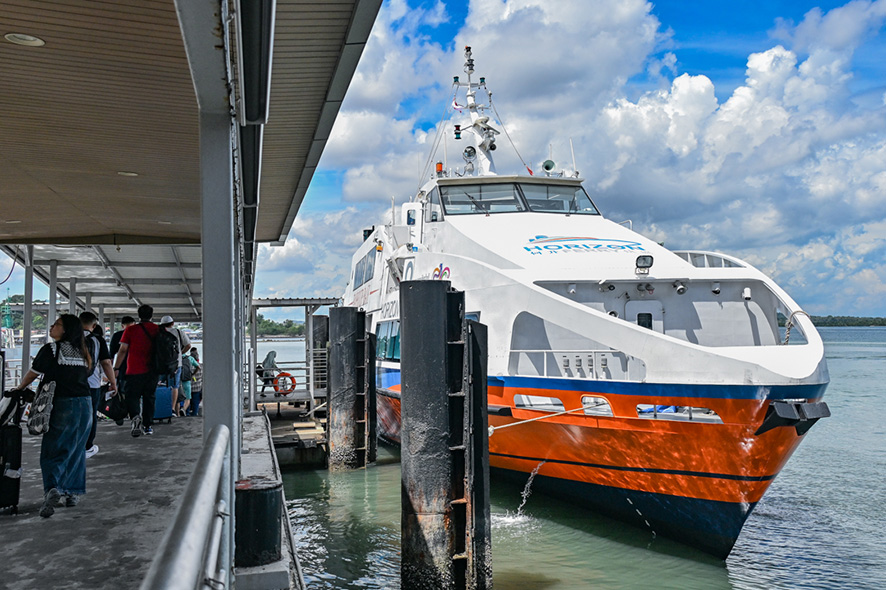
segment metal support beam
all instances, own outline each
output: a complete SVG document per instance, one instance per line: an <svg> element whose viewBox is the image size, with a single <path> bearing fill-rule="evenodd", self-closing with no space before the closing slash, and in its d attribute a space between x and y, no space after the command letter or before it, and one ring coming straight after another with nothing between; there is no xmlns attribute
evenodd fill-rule
<svg viewBox="0 0 886 590"><path fill-rule="evenodd" d="M136 306L142 305L141 299L137 298L114 266L123 266L119 263L112 264L103 250L101 246L93 246L93 249L100 259L100 262L103 267L111 272L134 302Z"/></svg>
<svg viewBox="0 0 886 590"><path fill-rule="evenodd" d="M58 293L57 270L57 261L55 260L50 261L49 290L49 297L48 302L49 308L46 325L47 335L47 342L49 338L49 331L52 325L55 321L57 317L57 301Z"/></svg>
<svg viewBox="0 0 886 590"><path fill-rule="evenodd" d="M255 307L250 304L250 325L249 329L250 333L250 349L251 353L249 361L248 373L249 393L249 411L256 411L256 365L257 343L257 311Z"/></svg>
<svg viewBox="0 0 886 590"><path fill-rule="evenodd" d="M98 309L99 309L98 318L99 325L104 329L105 327L105 308L104 304L99 304Z"/></svg>
<svg viewBox="0 0 886 590"><path fill-rule="evenodd" d="M91 292L87 292L84 296L84 307L85 311L92 311L92 294Z"/></svg>
<svg viewBox="0 0 886 590"><path fill-rule="evenodd" d="M71 278L69 284L69 308L68 313L75 315L77 314L77 297L76 293L77 287L77 278Z"/></svg>
<svg viewBox="0 0 886 590"><path fill-rule="evenodd" d="M31 329L32 325L33 284L34 268L33 262L34 248L32 245L27 245L26 250L27 264L25 268L24 301L23 326L22 351L22 368L23 374L27 367L30 367Z"/></svg>
<svg viewBox="0 0 886 590"><path fill-rule="evenodd" d="M214 114L200 113L202 242L204 298L203 303L204 318L203 322L204 398L213 402L204 404L204 435L208 435L214 426L223 425L230 429L231 458L240 458L240 395L235 353L235 289L241 287L234 282L235 252L233 178L231 155L232 137L232 123L230 113ZM225 463L226 485L221 497L231 507L234 499L234 481L238 478L237 465L228 458ZM222 565L227 571L233 563L233 521L230 526L225 526ZM180 12L185 2L176 4Z"/></svg>
<svg viewBox="0 0 886 590"><path fill-rule="evenodd" d="M175 246L172 246L171 249L174 259L179 271L182 281L182 285L184 288L195 315L199 317L199 313L192 293L188 285L187 278L185 274L179 254Z"/></svg>

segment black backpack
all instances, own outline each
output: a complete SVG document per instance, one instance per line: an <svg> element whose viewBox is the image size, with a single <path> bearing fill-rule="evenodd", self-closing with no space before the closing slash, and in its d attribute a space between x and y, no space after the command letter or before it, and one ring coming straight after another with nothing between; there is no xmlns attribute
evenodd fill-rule
<svg viewBox="0 0 886 590"><path fill-rule="evenodd" d="M150 367L154 373L161 376L174 373L178 367L178 362L180 357L179 342L176 335L160 327L158 332L153 341L151 352ZM146 333L148 331L142 326Z"/></svg>
<svg viewBox="0 0 886 590"><path fill-rule="evenodd" d="M191 381L193 376L192 366L189 359L188 355L182 355L182 360L181 381L186 382Z"/></svg>

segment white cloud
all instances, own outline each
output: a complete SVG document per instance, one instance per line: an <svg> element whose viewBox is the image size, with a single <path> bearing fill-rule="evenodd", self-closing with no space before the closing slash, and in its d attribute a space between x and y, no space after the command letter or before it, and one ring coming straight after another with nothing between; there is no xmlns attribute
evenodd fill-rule
<svg viewBox="0 0 886 590"><path fill-rule="evenodd" d="M318 214L300 214L291 235L291 250L265 259L259 268L310 268L276 280L277 287L303 296L305 287L343 290L350 257L362 226L389 208L391 195L400 203L414 193L434 135L433 127L451 95L451 76L463 76L463 45L472 45L478 76L485 75L512 138L529 165L537 165L553 148L554 160L571 165L569 138L574 142L577 163L596 202L610 219L633 219L634 228L671 247L721 250L742 256L779 279L798 301L815 312L886 315L880 289L886 282L884 226L869 220L886 218L886 106L884 100L850 101L854 52L886 23L886 0L856 0L829 11L811 9L799 24L779 20L772 33L777 42L748 55L745 79L721 104L716 98L714 80L679 70L679 50L667 46L671 28L663 30L651 4L641 0L578 1L473 0L464 23L452 23L459 31L453 44L436 42L430 32L451 18L441 1L417 8L405 0L384 3L321 164L341 172L343 197L350 205L338 220ZM629 99L626 81L640 74L665 82L661 88ZM519 172L521 164L503 135L496 156L500 172ZM464 145L452 140L447 126L448 160L454 166ZM832 282L842 281L848 292L834 295Z"/></svg>

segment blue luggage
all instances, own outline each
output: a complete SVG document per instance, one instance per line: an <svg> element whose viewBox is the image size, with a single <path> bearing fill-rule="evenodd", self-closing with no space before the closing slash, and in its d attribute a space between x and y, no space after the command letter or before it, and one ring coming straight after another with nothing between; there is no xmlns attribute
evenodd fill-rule
<svg viewBox="0 0 886 590"><path fill-rule="evenodd" d="M172 389L164 385L158 385L155 391L155 398L154 421L166 420L169 424L173 415L172 400Z"/></svg>

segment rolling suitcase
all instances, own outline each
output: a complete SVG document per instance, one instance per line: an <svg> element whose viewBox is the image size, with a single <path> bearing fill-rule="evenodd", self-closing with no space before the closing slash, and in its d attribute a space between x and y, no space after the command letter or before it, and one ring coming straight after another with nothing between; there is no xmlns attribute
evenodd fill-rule
<svg viewBox="0 0 886 590"><path fill-rule="evenodd" d="M11 514L16 514L20 495L22 443L22 430L17 424L0 426L0 511Z"/></svg>
<svg viewBox="0 0 886 590"><path fill-rule="evenodd" d="M158 422L164 420L170 423L173 415L172 400L172 391L171 387L158 385L155 391L155 406L153 419Z"/></svg>

